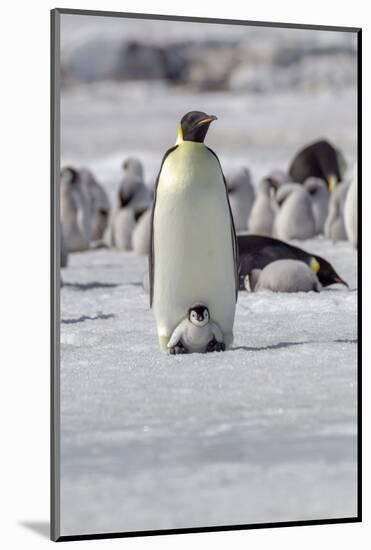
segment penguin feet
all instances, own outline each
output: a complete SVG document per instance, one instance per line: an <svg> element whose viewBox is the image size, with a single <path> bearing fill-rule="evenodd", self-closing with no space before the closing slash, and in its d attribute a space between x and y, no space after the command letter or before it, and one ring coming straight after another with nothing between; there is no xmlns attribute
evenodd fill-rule
<svg viewBox="0 0 371 550"><path fill-rule="evenodd" d="M187 348L185 347L181 341L179 341L176 345L170 348L169 349L169 354L175 355L178 354L187 354L188 352Z"/></svg>
<svg viewBox="0 0 371 550"><path fill-rule="evenodd" d="M226 347L224 343L222 342L218 342L215 338L209 342L206 349L206 353L211 352L217 351L215 352L225 351Z"/></svg>

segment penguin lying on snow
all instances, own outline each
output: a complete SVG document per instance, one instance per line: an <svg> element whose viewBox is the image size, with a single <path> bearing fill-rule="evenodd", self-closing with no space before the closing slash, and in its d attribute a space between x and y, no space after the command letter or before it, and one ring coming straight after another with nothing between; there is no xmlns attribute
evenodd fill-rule
<svg viewBox="0 0 371 550"><path fill-rule="evenodd" d="M342 170L344 162L341 153L330 143L326 140L322 139L308 145L297 153L292 161L288 172L291 180L300 183L304 183L306 179L312 176L323 179L327 182L330 191L332 191L336 185L342 178Z"/></svg>
<svg viewBox="0 0 371 550"><path fill-rule="evenodd" d="M210 124L217 117L198 111L192 111L183 116L179 125L176 145L167 151L163 159L157 181L152 220L151 243L149 259L150 287L150 303L155 315L160 346L165 351L175 328L186 315L190 305L196 302L206 304L211 315L222 331L224 343L227 349L233 341L233 328L238 288L238 266L236 237L226 184L219 160L215 153L203 144Z"/></svg>
<svg viewBox="0 0 371 550"><path fill-rule="evenodd" d="M179 323L173 332L167 345L170 354L179 354L192 352L201 353L215 351L225 351L225 345L223 342L223 334L218 325L210 319L208 308L202 304L196 304L189 309L187 317Z"/></svg>
<svg viewBox="0 0 371 550"><path fill-rule="evenodd" d="M226 179L230 205L232 211L235 228L238 231L246 229L251 210L255 197L255 192L251 180L251 176L250 171L245 167L243 167L238 170L230 174Z"/></svg>
<svg viewBox="0 0 371 550"><path fill-rule="evenodd" d="M245 276L244 283L246 290L256 291L267 290L275 292L305 292L314 291L319 292L321 288L318 278L312 269L302 261L291 259L284 259L271 262L262 269L253 269L249 274Z"/></svg>
<svg viewBox="0 0 371 550"><path fill-rule="evenodd" d="M307 252L300 248L289 244L274 238L257 235L238 235L237 237L239 252L239 262L240 289L245 289L244 282L244 278L254 269L262 269L267 265L276 260L281 259L296 259L301 261L308 265L316 274L323 287L338 283L348 286L346 282L340 278L330 263L321 257Z"/></svg>

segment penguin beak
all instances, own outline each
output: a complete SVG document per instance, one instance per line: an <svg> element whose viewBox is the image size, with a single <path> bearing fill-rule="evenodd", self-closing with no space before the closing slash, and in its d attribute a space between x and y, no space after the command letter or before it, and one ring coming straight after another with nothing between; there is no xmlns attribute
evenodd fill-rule
<svg viewBox="0 0 371 550"><path fill-rule="evenodd" d="M333 192L335 188L337 183L337 179L335 175L330 175L328 179L328 184L329 192L331 193Z"/></svg>
<svg viewBox="0 0 371 550"><path fill-rule="evenodd" d="M207 115L207 116L203 118L196 122L196 124L192 127L196 128L205 124L211 123L213 121L217 120L217 117L214 115Z"/></svg>
<svg viewBox="0 0 371 550"><path fill-rule="evenodd" d="M348 289L349 287L348 283L347 283L339 277L335 277L334 282L335 283L341 284L347 287Z"/></svg>

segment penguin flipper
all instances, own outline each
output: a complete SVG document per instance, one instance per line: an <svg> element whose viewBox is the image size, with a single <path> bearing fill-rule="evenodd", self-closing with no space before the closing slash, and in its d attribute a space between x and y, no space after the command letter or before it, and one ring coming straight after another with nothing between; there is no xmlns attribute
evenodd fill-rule
<svg viewBox="0 0 371 550"><path fill-rule="evenodd" d="M233 217L232 211L229 200L227 183L221 165L220 161L218 157L214 151L208 147L206 148L214 155L218 162L222 175L225 187L226 197L227 202L230 216L231 226L231 233L233 253L234 262L235 278L235 285L236 303L238 298L239 282L239 252L235 227Z"/></svg>
<svg viewBox="0 0 371 550"><path fill-rule="evenodd" d="M154 192L153 205L151 214L150 233L150 238L149 261L149 289L150 307L152 307L153 300L154 282L154 265L155 261L154 246L154 230L153 226L157 195L157 190L162 169L164 163L169 154L173 152L179 145L176 145L167 150L162 160L160 168L155 184Z"/></svg>
<svg viewBox="0 0 371 550"><path fill-rule="evenodd" d="M176 346L181 339L184 334L186 325L187 324L187 320L185 319L180 322L174 330L167 345L168 348L172 348L172 347Z"/></svg>

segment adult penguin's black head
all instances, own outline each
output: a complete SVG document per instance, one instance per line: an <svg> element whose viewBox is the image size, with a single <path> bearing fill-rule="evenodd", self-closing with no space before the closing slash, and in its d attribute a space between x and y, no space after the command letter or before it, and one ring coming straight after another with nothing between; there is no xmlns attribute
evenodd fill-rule
<svg viewBox="0 0 371 550"><path fill-rule="evenodd" d="M210 123L218 118L214 115L207 115L206 113L198 111L191 111L184 115L181 120L178 127L178 134L177 145L183 141L190 141L203 143L210 124Z"/></svg>
<svg viewBox="0 0 371 550"><path fill-rule="evenodd" d="M316 273L319 280L324 287L337 283L349 287L345 280L340 277L329 262L328 262L323 258L319 256L311 256L309 260L309 265L314 272Z"/></svg>

